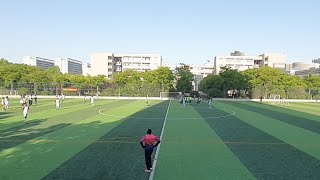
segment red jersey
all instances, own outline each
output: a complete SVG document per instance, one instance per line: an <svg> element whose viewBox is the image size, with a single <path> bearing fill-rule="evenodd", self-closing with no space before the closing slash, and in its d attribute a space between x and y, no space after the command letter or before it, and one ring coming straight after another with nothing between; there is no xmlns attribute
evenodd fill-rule
<svg viewBox="0 0 320 180"><path fill-rule="evenodd" d="M154 134L148 134L144 136L143 136L140 141L140 142L144 142L145 145L148 146L154 145L155 142L159 142L160 141L160 137L159 139L158 137L153 135Z"/></svg>

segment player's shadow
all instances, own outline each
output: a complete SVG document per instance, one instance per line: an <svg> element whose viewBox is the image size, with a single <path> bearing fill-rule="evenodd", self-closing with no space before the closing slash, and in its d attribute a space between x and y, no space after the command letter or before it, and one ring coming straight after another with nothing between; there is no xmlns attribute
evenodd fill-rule
<svg viewBox="0 0 320 180"><path fill-rule="evenodd" d="M36 119L31 122L27 124L20 125L6 130L0 133L0 151L13 147L19 144L21 144L27 141L49 133L55 131L68 125L70 124L59 124L45 128L36 128L35 126L39 125L48 119Z"/></svg>
<svg viewBox="0 0 320 180"><path fill-rule="evenodd" d="M11 117L12 117L12 113L10 112L0 112L0 119L5 119Z"/></svg>

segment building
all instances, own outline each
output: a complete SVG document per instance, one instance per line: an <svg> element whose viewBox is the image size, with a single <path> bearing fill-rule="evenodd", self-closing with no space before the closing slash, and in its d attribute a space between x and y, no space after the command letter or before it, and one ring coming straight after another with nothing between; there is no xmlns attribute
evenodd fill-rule
<svg viewBox="0 0 320 180"><path fill-rule="evenodd" d="M267 53L260 55L262 58L262 65L271 67L272 68L278 68L284 70L285 68L286 59L286 55L283 53Z"/></svg>
<svg viewBox="0 0 320 180"><path fill-rule="evenodd" d="M103 75L109 78L111 78L113 73L118 72L122 72L131 69L141 72L149 71L150 70L154 70L162 66L162 56L159 54L124 54L104 53L97 53L91 55L91 72L93 76L99 75Z"/></svg>
<svg viewBox="0 0 320 180"><path fill-rule="evenodd" d="M309 68L311 69L303 70L295 71L295 75L298 76L302 76L300 77L311 75L320 75L320 68Z"/></svg>
<svg viewBox="0 0 320 180"><path fill-rule="evenodd" d="M315 63L320 64L320 58L312 60L312 63Z"/></svg>
<svg viewBox="0 0 320 180"><path fill-rule="evenodd" d="M248 56L244 53L242 52L236 51L227 56L215 56L214 59L214 74L219 74L221 70L222 67L228 67L232 69L235 69L239 71L243 71L249 69L258 68L262 66L268 66L274 68L279 68L284 70L285 68L285 64L286 58L285 54L281 53L267 53L255 56Z"/></svg>
<svg viewBox="0 0 320 180"><path fill-rule="evenodd" d="M55 64L54 60L52 60L44 58L33 56L24 56L23 59L23 64L29 65L31 66L35 66L39 67L43 69L47 69L54 66Z"/></svg>
<svg viewBox="0 0 320 180"><path fill-rule="evenodd" d="M83 74L82 65L82 61L77 60L69 58L63 58L57 57L55 60L55 65L59 67L61 72L64 74L68 73L71 74Z"/></svg>
<svg viewBox="0 0 320 180"><path fill-rule="evenodd" d="M308 70L312 68L319 68L320 66L320 64L314 63L307 63L299 62L295 62L291 64L286 64L286 69L285 67L286 72L289 72L289 74L294 75L295 75L295 72L298 71Z"/></svg>
<svg viewBox="0 0 320 180"><path fill-rule="evenodd" d="M91 64L87 63L82 63L82 71L84 76L92 75L91 74Z"/></svg>

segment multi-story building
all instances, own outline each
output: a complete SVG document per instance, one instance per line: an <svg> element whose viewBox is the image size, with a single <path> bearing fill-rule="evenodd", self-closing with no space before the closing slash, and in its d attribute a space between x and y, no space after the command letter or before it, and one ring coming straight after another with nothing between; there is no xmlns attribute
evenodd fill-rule
<svg viewBox="0 0 320 180"><path fill-rule="evenodd" d="M314 63L309 63L299 62L295 62L291 64L286 64L286 70L285 68L286 72L287 72L292 75L295 75L295 72L298 71L308 70L312 68L319 68L320 66L320 64Z"/></svg>
<svg viewBox="0 0 320 180"><path fill-rule="evenodd" d="M91 74L91 64L89 63L82 63L82 71L84 76L92 75Z"/></svg>
<svg viewBox="0 0 320 180"><path fill-rule="evenodd" d="M295 71L295 75L298 76L302 76L300 77L311 75L320 75L320 68L309 68L311 69L303 70Z"/></svg>
<svg viewBox="0 0 320 180"><path fill-rule="evenodd" d="M64 74L66 73L73 74L83 74L82 67L82 61L77 60L69 58L63 58L57 57L55 60L55 65L59 67L61 72Z"/></svg>
<svg viewBox="0 0 320 180"><path fill-rule="evenodd" d="M262 58L262 65L264 66L268 66L272 68L278 68L284 70L285 68L286 59L286 55L283 53L266 53L259 56L263 57Z"/></svg>
<svg viewBox="0 0 320 180"><path fill-rule="evenodd" d="M44 58L33 56L24 56L23 59L23 64L29 65L31 66L35 66L39 67L43 69L47 69L54 66L55 64L54 60Z"/></svg>
<svg viewBox="0 0 320 180"><path fill-rule="evenodd" d="M312 63L315 63L320 64L320 58L312 60Z"/></svg>
<svg viewBox="0 0 320 180"><path fill-rule="evenodd" d="M162 58L160 54L124 54L102 53L97 53L91 55L91 72L93 76L99 75L103 75L109 78L111 78L113 73L116 72L122 72L126 70L131 69L141 72L149 71L150 70L154 70L162 66Z"/></svg>
<svg viewBox="0 0 320 180"><path fill-rule="evenodd" d="M228 67L232 69L236 69L240 71L243 71L249 69L258 68L262 66L268 66L274 68L286 69L285 68L285 64L286 58L285 54L281 53L266 53L261 55L255 56L249 56L245 55L245 53L237 51L234 51L236 52L230 54L230 56L215 56L214 59L214 74L219 74L222 67Z"/></svg>

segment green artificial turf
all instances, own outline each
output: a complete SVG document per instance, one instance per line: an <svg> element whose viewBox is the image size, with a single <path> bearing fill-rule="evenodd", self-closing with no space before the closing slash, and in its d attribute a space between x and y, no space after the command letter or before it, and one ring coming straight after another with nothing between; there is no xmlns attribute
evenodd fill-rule
<svg viewBox="0 0 320 180"><path fill-rule="evenodd" d="M94 107L80 99L66 99L61 105L61 110L55 110L54 99L39 99L38 104L31 106L29 116L29 124L24 125L21 108L18 99L11 99L9 112L0 112L0 179L128 179L149 179L149 174L142 171L145 167L143 150L139 144L139 139L145 134L147 129L152 128L155 135L160 136L164 121L167 113L166 122L156 166L154 170L153 179L159 180L178 179L295 179L320 179L320 114L318 110L320 104L310 103L291 103L287 106L246 102L213 102L214 109L209 109L206 101L199 104L192 103L184 108L180 106L176 100L172 101L168 109L169 101L150 101L150 106L146 108L144 100L103 100L97 99Z"/></svg>

